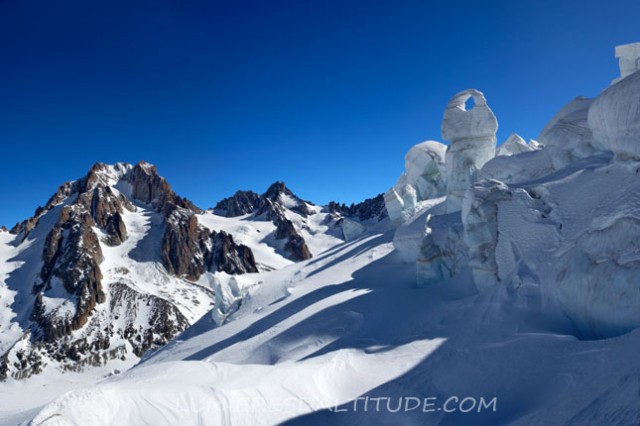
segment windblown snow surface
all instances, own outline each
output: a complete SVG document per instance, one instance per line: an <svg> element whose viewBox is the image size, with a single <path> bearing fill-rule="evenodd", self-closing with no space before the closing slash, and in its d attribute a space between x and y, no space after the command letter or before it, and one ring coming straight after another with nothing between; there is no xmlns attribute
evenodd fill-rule
<svg viewBox="0 0 640 426"><path fill-rule="evenodd" d="M612 339L585 342L532 324L523 308L509 303L509 295L500 289L460 300L449 300L442 288L416 288L414 270L403 263L391 244L392 230L335 247L314 259L261 275L262 283L255 287L226 325L217 328L208 314L184 334L128 372L100 380L96 385L70 391L38 410L31 425L104 424L203 424L207 425L330 424L447 425L468 424L631 424L640 420L640 361L637 355L640 331ZM47 390L42 384L5 386L3 404L25 408L13 402ZM451 398L496 401L489 408L462 413L471 403L461 407ZM428 401L428 406L409 410L415 405L412 398ZM403 409L395 412L402 396ZM33 416L28 410L23 419Z"/></svg>

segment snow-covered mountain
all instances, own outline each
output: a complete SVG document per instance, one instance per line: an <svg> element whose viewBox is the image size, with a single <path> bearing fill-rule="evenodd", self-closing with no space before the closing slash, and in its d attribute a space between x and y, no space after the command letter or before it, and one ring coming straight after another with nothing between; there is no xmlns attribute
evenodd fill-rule
<svg viewBox="0 0 640 426"><path fill-rule="evenodd" d="M495 146L498 121L483 93L472 88L456 94L445 108L441 134L450 144L428 141L414 146L405 156L405 172L384 195L350 207L333 203L321 208L300 199L278 182L263 194L241 191L205 212L174 195L142 196L132 175L153 174L148 165L108 167L109 200L128 200L135 209L90 208L83 201L75 214L62 214L67 206L76 206L88 184L73 184L34 218L18 227L16 236L1 232L3 298L34 300L48 312L68 312L65 304L54 305L56 281L46 280L67 263L64 248L51 262L47 240L81 241L84 255L72 264L122 267L119 262L142 262L128 251L109 257L109 247L120 250L136 238L131 213L157 214L178 248L187 247L192 255L177 260L147 246L138 254L160 253L153 265L180 284L203 287L201 298L210 297L211 310L165 346L147 352L133 369L106 377L38 378L0 385L0 396L10 404L3 414L7 424L29 421L34 425L80 424L353 425L441 424L446 425L626 425L640 422L639 384L640 266L640 192L640 46L618 49L622 75L594 99L576 98L553 117L535 142L513 135L500 147ZM226 271L209 242L218 234L229 235L228 251L236 261ZM40 296L15 291L15 278L32 271ZM5 336L19 338L22 333L10 316L3 318ZM21 269L27 262L30 248L44 255L37 267ZM73 329L77 307L69 314L72 336L86 328ZM97 213L120 214L128 233L125 239L119 219ZM81 274L72 281L82 283L92 277ZM87 222L97 238L85 237ZM101 248L103 261L97 261L94 247ZM44 219L57 208L56 219ZM190 301L174 302L177 310ZM70 299L82 308L83 298Z"/></svg>
<svg viewBox="0 0 640 426"><path fill-rule="evenodd" d="M0 379L22 379L52 368L67 371L78 370L115 363L120 368L133 365L146 351L160 347L212 309L219 313L220 322L237 306L247 288L259 282L252 274L260 270L271 270L304 259L342 242L341 214L351 212L334 211L302 201L280 182L272 185L263 196L257 196L255 206L240 217L226 217L202 210L175 194L153 166L143 162L134 166L120 163L115 165L95 164L83 178L63 184L50 200L29 219L16 225L11 232L0 231L0 299L4 308L0 325ZM231 205L233 198L222 201L219 206Z"/></svg>
<svg viewBox="0 0 640 426"><path fill-rule="evenodd" d="M300 199L282 182L275 182L261 196L252 191L238 191L234 195L219 202L215 207L199 217L201 222L213 229L223 229L235 236L237 240L246 244L254 249L259 267L265 270L277 269L293 262L309 259L346 240L355 238L385 219L387 215L382 195L348 206L331 201L327 206L318 206Z"/></svg>
<svg viewBox="0 0 640 426"><path fill-rule="evenodd" d="M249 247L235 244L231 236L222 232L211 232L198 223L196 215L203 212L190 202L176 195L154 167L147 163L106 165L98 163L81 179L63 184L44 207L38 209L33 217L19 224L9 233L1 233L1 266L0 297L4 308L0 328L0 378L24 378L51 367L66 370L76 370L117 360L133 365L145 351L163 345L213 307L215 296L210 283L217 271L239 274L258 270Z"/></svg>

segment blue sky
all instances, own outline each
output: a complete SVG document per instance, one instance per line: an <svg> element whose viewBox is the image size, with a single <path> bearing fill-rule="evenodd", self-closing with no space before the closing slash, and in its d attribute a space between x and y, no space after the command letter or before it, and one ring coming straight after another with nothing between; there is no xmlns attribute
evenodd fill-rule
<svg viewBox="0 0 640 426"><path fill-rule="evenodd" d="M262 192L274 180L284 180L297 194L316 203L357 201L382 192L392 185L403 168L403 156L413 144L429 139L440 140L440 122L445 104L454 93L472 86L484 92L500 123L499 141L514 132L533 139L555 112L576 95L595 96L618 74L613 46L640 40L639 1L308 1L212 1L196 0L78 1L0 0L0 224L10 225L31 215L63 182L83 176L93 162L153 162L178 193L206 208L240 188Z"/></svg>

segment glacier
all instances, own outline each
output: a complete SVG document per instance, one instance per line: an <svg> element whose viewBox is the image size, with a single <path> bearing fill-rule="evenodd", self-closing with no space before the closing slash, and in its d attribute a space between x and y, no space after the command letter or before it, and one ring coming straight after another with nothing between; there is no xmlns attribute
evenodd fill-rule
<svg viewBox="0 0 640 426"><path fill-rule="evenodd" d="M448 289L461 297L474 292L485 292L497 287L507 288L516 297L527 301L533 311L553 322L569 318L575 334L583 338L599 338L619 335L640 326L640 288L635 277L640 262L637 182L640 166L640 72L628 72L628 66L620 78L593 100L578 96L560 110L543 129L536 144L528 144L516 133L495 151L495 134L498 124L482 93L473 88L456 94L446 107L442 124L443 138L451 141L444 158L447 168L445 206L433 205L419 215L411 215L398 226L393 242L404 261L416 264L417 286L441 285L442 281L469 274L473 281L472 290ZM475 106L467 111L465 103L470 98L475 99Z"/></svg>
<svg viewBox="0 0 640 426"><path fill-rule="evenodd" d="M447 189L446 212L452 212L460 210L462 201L468 189L472 186L484 164L495 156L496 148L496 135L498 124L496 117L488 106L483 93L475 89L469 89L455 95L447 104L442 121L442 135L444 139L450 141L445 158L447 182ZM468 110L466 104L472 98L475 105Z"/></svg>
<svg viewBox="0 0 640 426"><path fill-rule="evenodd" d="M429 140L412 147L405 156L405 171L399 178L396 184L384 194L384 200L390 219L397 224L402 223L424 208L423 202L444 195L446 188L446 176L445 155L447 146L437 141Z"/></svg>

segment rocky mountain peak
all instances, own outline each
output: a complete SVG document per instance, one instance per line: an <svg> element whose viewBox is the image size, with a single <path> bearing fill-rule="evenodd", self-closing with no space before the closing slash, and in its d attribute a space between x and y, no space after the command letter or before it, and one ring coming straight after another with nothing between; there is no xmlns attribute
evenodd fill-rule
<svg viewBox="0 0 640 426"><path fill-rule="evenodd" d="M238 191L233 196L221 200L214 208L214 213L227 217L234 217L253 213L260 220L270 221L277 227L274 236L276 240L285 240L284 249L289 259L299 261L311 258L311 253L306 243L291 220L287 218L287 210L305 218L313 213L309 208L309 204L298 197L281 181L275 181L261 196L252 191Z"/></svg>
<svg viewBox="0 0 640 426"><path fill-rule="evenodd" d="M83 192L98 187L113 186L125 176L134 167L127 163L117 163L113 165L109 165L99 162L95 162L90 168L86 176L81 181L81 186L80 191Z"/></svg>
<svg viewBox="0 0 640 426"><path fill-rule="evenodd" d="M261 203L261 199L260 195L252 191L238 191L232 196L224 199L217 203L213 209L216 214L227 217L234 217L241 216L255 212L259 207Z"/></svg>
<svg viewBox="0 0 640 426"><path fill-rule="evenodd" d="M262 214L266 212L268 217L271 213L271 210L285 208L297 213L302 216L306 217L313 213L309 208L310 203L303 200L297 196L288 188L284 182L277 181L272 184L262 196L262 203L258 211L258 215Z"/></svg>
<svg viewBox="0 0 640 426"><path fill-rule="evenodd" d="M131 197L135 200L152 205L155 210L167 212L173 205L187 209L195 213L199 213L203 212L190 201L177 195L165 179L159 175L156 166L150 164L144 161L141 161L133 167L125 177L127 181L131 186Z"/></svg>
<svg viewBox="0 0 640 426"><path fill-rule="evenodd" d="M113 248L124 245L132 233L143 240L149 239L142 254L135 246L122 252L127 262L138 262L141 255L151 265L156 286L167 282L180 283L183 294L207 292L193 282L208 272L224 271L229 274L240 274L258 271L250 247L236 244L231 235L221 232L211 232L198 223L196 214L202 212L193 203L177 195L152 164L141 162L135 165L94 163L84 177L61 185L45 205L37 209L33 217L19 224L12 230L19 245L29 236L32 255L27 267L36 272L28 282L21 283L31 299L32 308L24 323L30 324L24 331L24 338L29 341L30 352L23 355L34 359L23 366L10 365L7 357L0 353L0 380L10 376L18 378L37 373L42 366L41 359L58 357L70 368L80 368L81 362L100 363L127 351L126 346L110 347L110 341L121 339L128 341L136 356L140 356L148 349L166 342L189 325L183 312L176 305L174 299L147 294L128 281L131 273L127 268L110 269L104 266L107 254ZM137 306L143 303L149 307L149 317L142 322L135 319L139 314ZM133 318L115 327L110 323L122 315ZM88 358L92 352L99 352L95 361ZM93 346L86 343L89 335Z"/></svg>
<svg viewBox="0 0 640 426"><path fill-rule="evenodd" d="M263 195L263 198L269 199L275 201L283 194L295 197L295 196L289 189L283 181L277 181L272 184L269 187Z"/></svg>
<svg viewBox="0 0 640 426"><path fill-rule="evenodd" d="M379 221L388 216L384 200L384 194L379 194L373 198L369 198L359 203L353 203L347 206L345 203L338 203L333 201L329 202L328 207L331 212L338 215L349 218L356 218L362 221L367 221L373 219Z"/></svg>

